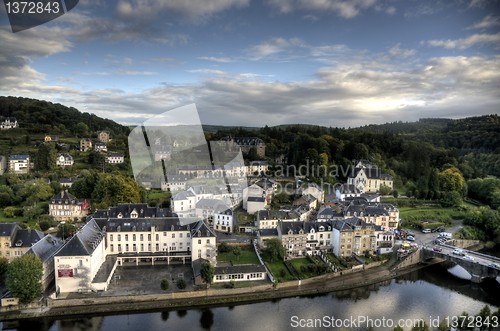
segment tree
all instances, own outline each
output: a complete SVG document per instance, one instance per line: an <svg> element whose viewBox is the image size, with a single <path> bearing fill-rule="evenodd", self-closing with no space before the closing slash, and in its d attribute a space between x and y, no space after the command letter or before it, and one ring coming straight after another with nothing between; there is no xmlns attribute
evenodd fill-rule
<svg viewBox="0 0 500 331"><path fill-rule="evenodd" d="M219 245L218 249L219 253L226 253L230 252L230 246L226 243L228 242L221 242Z"/></svg>
<svg viewBox="0 0 500 331"><path fill-rule="evenodd" d="M58 229L57 236L63 239L65 239L73 235L76 229L77 228L73 225L69 223L61 223L60 225L59 223Z"/></svg>
<svg viewBox="0 0 500 331"><path fill-rule="evenodd" d="M25 303L31 302L41 293L42 289L41 283L40 281L43 274L43 268L42 261L36 255L30 254L25 254L12 260L8 267L6 277L6 286L13 296L19 298L20 302Z"/></svg>
<svg viewBox="0 0 500 331"><path fill-rule="evenodd" d="M462 197L459 192L453 191L449 191L451 192L445 192L442 199L441 200L441 204L446 207L457 207L461 205L462 201Z"/></svg>
<svg viewBox="0 0 500 331"><path fill-rule="evenodd" d="M390 195L392 190L391 189L391 188L387 186L382 184L380 187L379 192L380 194L384 196L385 195Z"/></svg>
<svg viewBox="0 0 500 331"><path fill-rule="evenodd" d="M187 285L184 279L182 278L181 278L177 280L176 284L177 288L183 290L181 289L185 289Z"/></svg>
<svg viewBox="0 0 500 331"><path fill-rule="evenodd" d="M3 257L0 257L0 283L3 283L5 276L5 275L7 271L9 262L7 258Z"/></svg>
<svg viewBox="0 0 500 331"><path fill-rule="evenodd" d="M392 330L395 331L404 331L404 329L400 326L399 325L397 326Z"/></svg>
<svg viewBox="0 0 500 331"><path fill-rule="evenodd" d="M169 288L169 281L167 279L163 279L162 281L161 279L161 283L160 286L163 291L167 291Z"/></svg>
<svg viewBox="0 0 500 331"><path fill-rule="evenodd" d="M410 330L415 331L430 331L430 330L429 326L425 323L426 322L422 320Z"/></svg>
<svg viewBox="0 0 500 331"><path fill-rule="evenodd" d="M215 269L211 264L210 262L206 261L204 261L201 265L200 274L203 280L207 285L207 287L209 287L213 280L213 278L215 274Z"/></svg>
<svg viewBox="0 0 500 331"><path fill-rule="evenodd" d="M456 167L450 167L438 173L440 189L446 192L453 191L462 192L465 186L465 182L463 177L461 173Z"/></svg>
<svg viewBox="0 0 500 331"><path fill-rule="evenodd" d="M285 250L282 244L282 241L278 239L270 239L265 242L266 247L263 249L263 253L268 256L268 258L271 262L275 262L283 259L285 255Z"/></svg>
<svg viewBox="0 0 500 331"><path fill-rule="evenodd" d="M75 128L75 133L78 135L82 137L84 137L88 135L89 128L86 124L82 122L78 122Z"/></svg>
<svg viewBox="0 0 500 331"><path fill-rule="evenodd" d="M39 171L44 171L51 170L55 169L56 165L57 156L57 152L53 143L44 144L39 145L37 153L35 157L35 169Z"/></svg>
<svg viewBox="0 0 500 331"><path fill-rule="evenodd" d="M234 246L232 250L233 256L234 254L236 258L239 262L239 258L241 254L241 247L237 246Z"/></svg>
<svg viewBox="0 0 500 331"><path fill-rule="evenodd" d="M392 190L394 191L392 193L394 198L398 198L399 194L400 193L396 190Z"/></svg>

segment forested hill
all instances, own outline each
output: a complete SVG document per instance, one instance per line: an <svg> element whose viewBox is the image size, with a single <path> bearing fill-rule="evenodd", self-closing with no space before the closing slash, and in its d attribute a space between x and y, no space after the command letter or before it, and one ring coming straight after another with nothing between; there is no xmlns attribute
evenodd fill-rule
<svg viewBox="0 0 500 331"><path fill-rule="evenodd" d="M83 123L87 125L88 129L92 132L103 130L109 131L114 135L127 135L130 129L111 120L98 117L95 114L83 113L74 108L46 101L27 98L6 96L0 96L0 116L15 117L22 129L26 129L29 133L36 134L66 134L78 132L78 124Z"/></svg>
<svg viewBox="0 0 500 331"><path fill-rule="evenodd" d="M427 118L415 122L396 122L379 125L370 125L352 130L373 133L389 133L403 135L412 138L431 143L435 146L445 148L454 148L464 151L486 151L500 153L500 116L496 115L486 115L484 116L472 117L461 119Z"/></svg>

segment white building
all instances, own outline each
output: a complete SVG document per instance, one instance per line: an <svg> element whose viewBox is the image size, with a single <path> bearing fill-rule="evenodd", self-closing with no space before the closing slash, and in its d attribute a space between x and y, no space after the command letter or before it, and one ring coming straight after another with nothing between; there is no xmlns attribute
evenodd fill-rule
<svg viewBox="0 0 500 331"><path fill-rule="evenodd" d="M98 272L106 258L105 243L104 239L105 233L100 229L95 220L92 219L82 227L64 246L54 257L55 278L56 292L61 293L76 292L106 289L101 287L97 288L92 285L92 281Z"/></svg>
<svg viewBox="0 0 500 331"><path fill-rule="evenodd" d="M124 155L119 153L109 153L106 158L106 162L110 164L119 164L124 163Z"/></svg>
<svg viewBox="0 0 500 331"><path fill-rule="evenodd" d="M56 160L56 165L59 166L63 167L67 166L71 166L74 164L74 160L73 158L70 154L64 153L59 153Z"/></svg>
<svg viewBox="0 0 500 331"><path fill-rule="evenodd" d="M229 233L233 233L234 231L233 217L233 213L232 209L229 208L225 210L215 213L213 219L213 227L215 231L217 231Z"/></svg>
<svg viewBox="0 0 500 331"><path fill-rule="evenodd" d="M10 172L16 173L19 174L25 174L29 172L30 168L30 156L28 155L11 155L10 154L8 167Z"/></svg>
<svg viewBox="0 0 500 331"><path fill-rule="evenodd" d="M0 115L0 129L11 129L16 128L18 127L18 123L15 117L1 117Z"/></svg>

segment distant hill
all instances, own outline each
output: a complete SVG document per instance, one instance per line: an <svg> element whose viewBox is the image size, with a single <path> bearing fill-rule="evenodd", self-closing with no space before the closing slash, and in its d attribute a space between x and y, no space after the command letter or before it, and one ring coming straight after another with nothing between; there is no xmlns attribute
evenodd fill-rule
<svg viewBox="0 0 500 331"><path fill-rule="evenodd" d="M111 120L101 118L94 114L87 113L83 113L72 107L67 107L63 105L46 101L34 99L8 96L0 96L0 116L7 116L16 118L21 129L25 129L28 133L35 134L43 134L54 133L58 134L78 132L77 127L78 123L83 123L87 125L90 132L95 133L96 131L105 130L110 131L112 135L127 135L130 129Z"/></svg>

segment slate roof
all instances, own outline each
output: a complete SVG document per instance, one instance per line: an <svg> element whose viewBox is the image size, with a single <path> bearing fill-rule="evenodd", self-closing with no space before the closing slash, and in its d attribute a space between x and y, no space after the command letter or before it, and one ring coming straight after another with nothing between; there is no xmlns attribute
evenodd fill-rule
<svg viewBox="0 0 500 331"><path fill-rule="evenodd" d="M265 198L263 197L248 197L247 200L249 202L264 202L265 200Z"/></svg>
<svg viewBox="0 0 500 331"><path fill-rule="evenodd" d="M167 208L162 208L149 206L147 203L121 203L116 206L105 209L97 210L93 215L95 219L104 218L117 218L120 213L123 218L129 218L131 213L135 210L138 214L138 218L145 218L166 217L171 216L170 210Z"/></svg>
<svg viewBox="0 0 500 331"><path fill-rule="evenodd" d="M35 243L39 241L44 237L44 233L38 230L26 229L18 229L15 234L15 235L12 239L11 243L11 247L24 247L22 248L30 247Z"/></svg>
<svg viewBox="0 0 500 331"><path fill-rule="evenodd" d="M274 229L259 229L258 231L260 235L260 236L264 237L273 236L278 236L278 231L275 227Z"/></svg>
<svg viewBox="0 0 500 331"><path fill-rule="evenodd" d="M289 215L288 213L284 211L270 210L259 210L257 213L257 220L275 220L279 219L282 220L286 219L290 219Z"/></svg>
<svg viewBox="0 0 500 331"><path fill-rule="evenodd" d="M185 200L189 198L189 197L193 197L196 195L193 192L189 191L181 191L179 192L170 199L175 200Z"/></svg>
<svg viewBox="0 0 500 331"><path fill-rule="evenodd" d="M25 154L17 154L15 155L11 155L9 156L9 160L16 161L20 161L29 159L29 155Z"/></svg>
<svg viewBox="0 0 500 331"><path fill-rule="evenodd" d="M191 236L194 237L216 237L216 234L206 225L204 221L197 221L196 223L192 224L193 226L191 230Z"/></svg>
<svg viewBox="0 0 500 331"><path fill-rule="evenodd" d="M63 247L55 256L87 256L92 254L95 250L99 243L103 240L104 234L101 230L97 224L94 219L91 218Z"/></svg>
<svg viewBox="0 0 500 331"><path fill-rule="evenodd" d="M54 196L50 199L50 203L53 204L77 204L80 202L79 201L76 197L71 194L66 190L62 190L60 193Z"/></svg>
<svg viewBox="0 0 500 331"><path fill-rule="evenodd" d="M37 256L44 262L50 259L63 247L64 241L50 234L48 234L36 243L28 250L27 254L33 254Z"/></svg>
<svg viewBox="0 0 500 331"><path fill-rule="evenodd" d="M287 235L290 230L295 234L299 234L300 230L302 230L306 233L305 222L293 221L280 222L281 232L283 235Z"/></svg>
<svg viewBox="0 0 500 331"><path fill-rule="evenodd" d="M0 223L0 236L5 237L7 236L10 237L14 235L16 230L21 229L17 223Z"/></svg>
<svg viewBox="0 0 500 331"><path fill-rule="evenodd" d="M106 232L151 232L152 227L156 227L157 231L165 232L168 231L189 231L193 224L182 225L177 217L162 217L158 218L120 218L98 219L95 220L101 229Z"/></svg>

